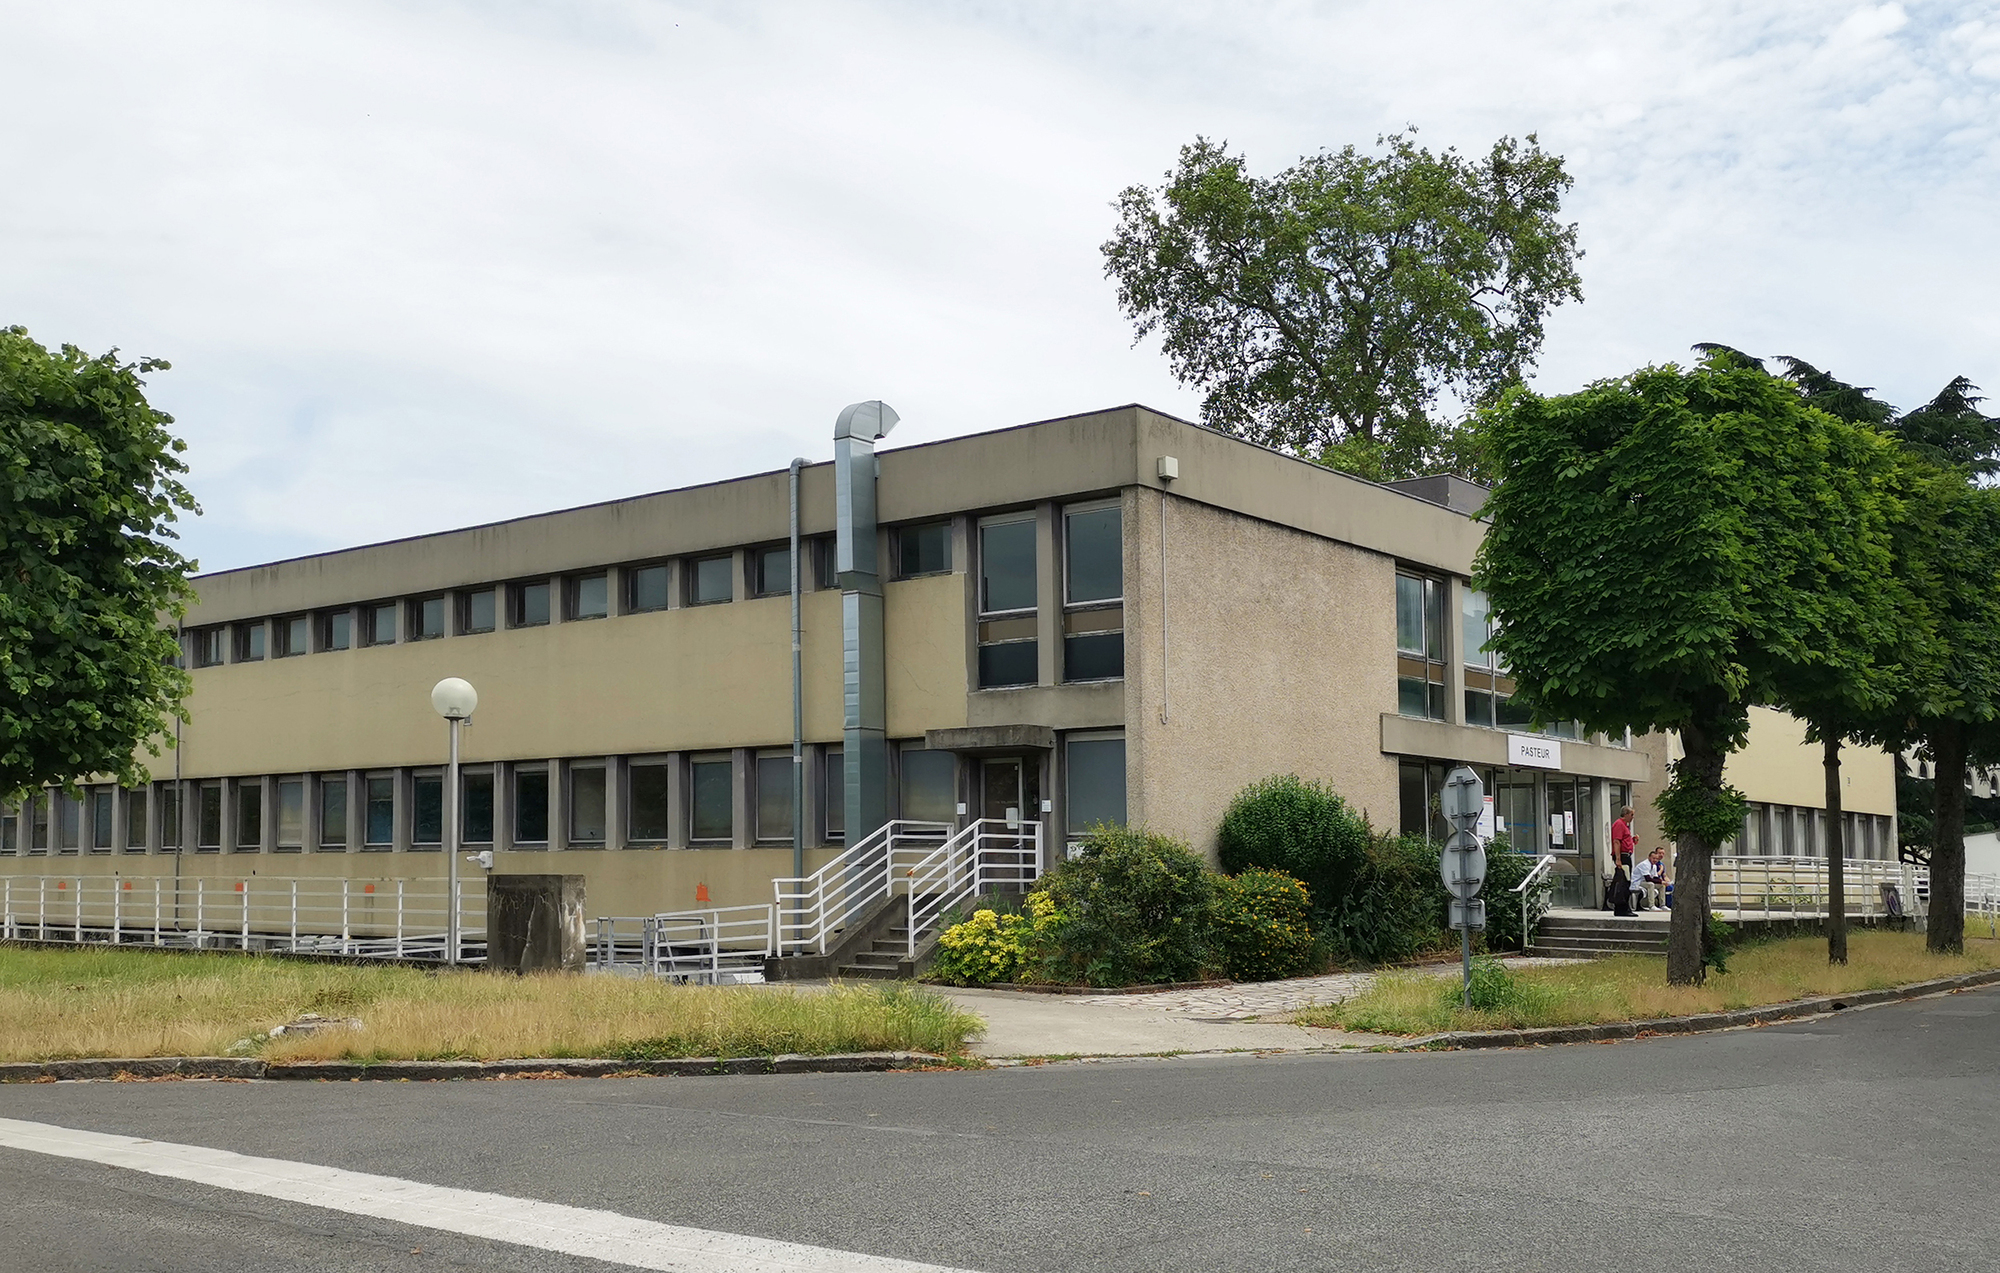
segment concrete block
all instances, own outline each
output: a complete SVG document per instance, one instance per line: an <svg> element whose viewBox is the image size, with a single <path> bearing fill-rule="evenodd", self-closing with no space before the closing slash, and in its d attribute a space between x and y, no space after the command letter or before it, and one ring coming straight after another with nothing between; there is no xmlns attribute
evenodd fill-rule
<svg viewBox="0 0 2000 1273"><path fill-rule="evenodd" d="M541 971L583 972L586 958L585 877L581 875L493 875L488 878L488 969L521 973Z"/></svg>

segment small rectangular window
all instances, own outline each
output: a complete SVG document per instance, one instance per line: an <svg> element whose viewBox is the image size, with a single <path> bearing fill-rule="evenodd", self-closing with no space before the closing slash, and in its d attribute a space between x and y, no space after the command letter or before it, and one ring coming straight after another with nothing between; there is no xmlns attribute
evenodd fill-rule
<svg viewBox="0 0 2000 1273"><path fill-rule="evenodd" d="M442 595L411 600L408 604L409 612L409 639L416 641L438 639L446 636L446 601Z"/></svg>
<svg viewBox="0 0 2000 1273"><path fill-rule="evenodd" d="M905 579L951 572L951 526L947 521L900 528L896 531L897 554L897 576Z"/></svg>
<svg viewBox="0 0 2000 1273"><path fill-rule="evenodd" d="M19 829L19 815L12 805L0 805L0 855L12 856L20 852Z"/></svg>
<svg viewBox="0 0 2000 1273"><path fill-rule="evenodd" d="M392 848L394 843L395 823L395 779L388 775L375 775L364 778L364 849L378 851Z"/></svg>
<svg viewBox="0 0 2000 1273"><path fill-rule="evenodd" d="M1125 739L1121 736L1072 736L1065 741L1066 789L1065 811L1068 834L1073 837L1081 836L1098 824L1122 826L1126 819Z"/></svg>
<svg viewBox="0 0 2000 1273"><path fill-rule="evenodd" d="M493 840L494 818L494 776L490 771L462 772L462 825L461 842L470 845L491 844Z"/></svg>
<svg viewBox="0 0 2000 1273"><path fill-rule="evenodd" d="M514 841L519 845L543 846L548 841L548 772L541 769L515 771Z"/></svg>
<svg viewBox="0 0 2000 1273"><path fill-rule="evenodd" d="M310 637L310 621L307 616L301 615L278 619L274 622L276 657L293 657L311 652Z"/></svg>
<svg viewBox="0 0 2000 1273"><path fill-rule="evenodd" d="M236 625L235 633L235 662L261 661L266 656L266 624L261 621Z"/></svg>
<svg viewBox="0 0 2000 1273"><path fill-rule="evenodd" d="M694 760L690 765L690 823L691 839L696 842L730 842L733 838L733 764L728 758Z"/></svg>
<svg viewBox="0 0 2000 1273"><path fill-rule="evenodd" d="M91 807L91 843L93 851L109 853L113 847L116 828L113 789L107 786L90 788L89 796Z"/></svg>
<svg viewBox="0 0 2000 1273"><path fill-rule="evenodd" d="M125 790L124 795L125 825L124 834L124 846L128 851L143 852L148 846L148 829L147 824L149 787L139 787Z"/></svg>
<svg viewBox="0 0 2000 1273"><path fill-rule="evenodd" d="M698 605L727 602L733 599L733 588L731 578L731 557L724 555L699 559L687 563L685 572L688 582L688 605Z"/></svg>
<svg viewBox="0 0 2000 1273"><path fill-rule="evenodd" d="M950 823L956 820L956 768L954 755L947 751L907 747L901 751L901 776L902 818L911 820Z"/></svg>
<svg viewBox="0 0 2000 1273"><path fill-rule="evenodd" d="M263 811L263 787L261 781L251 780L235 783L235 846L238 851L255 851L262 848Z"/></svg>
<svg viewBox="0 0 2000 1273"><path fill-rule="evenodd" d="M666 563L632 568L628 573L628 608L634 612L648 612L668 609L669 591L670 569Z"/></svg>
<svg viewBox="0 0 2000 1273"><path fill-rule="evenodd" d="M28 810L25 816L28 832L30 852L47 853L50 848L50 810L48 794L45 790L32 793L28 798Z"/></svg>
<svg viewBox="0 0 2000 1273"><path fill-rule="evenodd" d="M601 847L606 840L607 774L605 767L594 765L583 766L571 765L569 772L569 843L577 847Z"/></svg>
<svg viewBox="0 0 2000 1273"><path fill-rule="evenodd" d="M659 763L635 764L628 769L629 798L627 839L634 841L661 843L668 839L670 813L669 808L669 766Z"/></svg>
<svg viewBox="0 0 2000 1273"><path fill-rule="evenodd" d="M194 629L190 634L192 647L191 658L194 666L198 668L217 666L226 662L225 629L218 627Z"/></svg>
<svg viewBox="0 0 2000 1273"><path fill-rule="evenodd" d="M820 589L835 589L840 587L838 570L837 540L833 535L809 540L808 559L815 566L816 586Z"/></svg>
<svg viewBox="0 0 2000 1273"><path fill-rule="evenodd" d="M844 836L845 776L843 758L845 749L841 746L830 746L824 749L822 776L823 780L822 793L826 839L830 842L842 840Z"/></svg>
<svg viewBox="0 0 2000 1273"><path fill-rule="evenodd" d="M344 851L348 840L348 783L344 777L322 779L320 785L320 803L321 819L319 845L322 851Z"/></svg>
<svg viewBox="0 0 2000 1273"><path fill-rule="evenodd" d="M364 643L370 646L393 645L397 639L397 605L392 602L372 604L362 609L363 635Z"/></svg>
<svg viewBox="0 0 2000 1273"><path fill-rule="evenodd" d="M1116 504L1064 510L1064 583L1063 680L1077 682L1118 679L1124 676L1124 646L1122 592L1122 511Z"/></svg>
<svg viewBox="0 0 2000 1273"><path fill-rule="evenodd" d="M275 848L283 852L301 852L304 846L305 826L305 783L303 779L284 779L276 784L277 812Z"/></svg>
<svg viewBox="0 0 2000 1273"><path fill-rule="evenodd" d="M350 649L352 642L352 613L349 609L323 613L320 617L320 638L321 648L326 651L338 651Z"/></svg>
<svg viewBox="0 0 2000 1273"><path fill-rule="evenodd" d="M789 595L791 587L790 550L787 546L754 550L751 555L753 592L757 596Z"/></svg>
<svg viewBox="0 0 2000 1273"><path fill-rule="evenodd" d="M181 789L178 783L163 783L158 786L160 838L162 850L170 852L179 852L183 845L183 829Z"/></svg>
<svg viewBox="0 0 2000 1273"><path fill-rule="evenodd" d="M608 578L604 572L573 577L567 581L567 619L583 620L607 617L609 610Z"/></svg>
<svg viewBox="0 0 2000 1273"><path fill-rule="evenodd" d="M510 603L509 626L517 628L547 625L550 621L550 610L549 583L539 582L514 584L510 590Z"/></svg>
<svg viewBox="0 0 2000 1273"><path fill-rule="evenodd" d="M457 602L458 614L458 631L462 634L480 634L494 631L496 624L496 594L494 589L488 588L458 594Z"/></svg>
<svg viewBox="0 0 2000 1273"><path fill-rule="evenodd" d="M755 838L762 842L789 842L793 834L794 761L789 754L756 757Z"/></svg>
<svg viewBox="0 0 2000 1273"><path fill-rule="evenodd" d="M1398 710L1402 715L1439 720L1445 719L1444 624L1444 583L1438 579L1401 573L1396 574Z"/></svg>
<svg viewBox="0 0 2000 1273"><path fill-rule="evenodd" d="M57 791L54 796L54 815L56 838L56 848L59 853L74 854L80 852L82 843L82 803L80 799L65 792Z"/></svg>
<svg viewBox="0 0 2000 1273"><path fill-rule="evenodd" d="M443 843L443 776L438 774L417 774L412 779L412 815L411 842L413 848L435 848Z"/></svg>

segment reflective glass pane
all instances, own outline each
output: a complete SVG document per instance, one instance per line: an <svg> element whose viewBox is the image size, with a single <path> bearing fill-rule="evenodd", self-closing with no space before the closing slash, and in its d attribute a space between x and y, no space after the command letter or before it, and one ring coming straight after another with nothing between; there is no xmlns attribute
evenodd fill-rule
<svg viewBox="0 0 2000 1273"><path fill-rule="evenodd" d="M608 579L603 573L576 578L573 582L574 590L574 606L573 617L580 619L604 617L608 614Z"/></svg>
<svg viewBox="0 0 2000 1273"><path fill-rule="evenodd" d="M262 830L263 792L261 783L253 782L240 783L235 787L236 801L236 846L240 849L254 849L261 846Z"/></svg>
<svg viewBox="0 0 2000 1273"><path fill-rule="evenodd" d="M1115 599L1122 596L1122 568L1121 509L1113 507L1068 515L1066 519L1067 601L1077 603Z"/></svg>
<svg viewBox="0 0 2000 1273"><path fill-rule="evenodd" d="M439 775L419 775L412 779L412 844L416 846L441 846L443 839L443 778Z"/></svg>
<svg viewBox="0 0 2000 1273"><path fill-rule="evenodd" d="M299 780L286 780L277 784L277 846L287 848L302 847L304 838L304 782Z"/></svg>
<svg viewBox="0 0 2000 1273"><path fill-rule="evenodd" d="M635 611L649 611L666 609L668 605L669 569L665 564L637 568L631 572L631 605Z"/></svg>
<svg viewBox="0 0 2000 1273"><path fill-rule="evenodd" d="M125 791L125 846L130 849L144 849L147 845L147 821L149 789L142 787Z"/></svg>
<svg viewBox="0 0 2000 1273"><path fill-rule="evenodd" d="M905 527L898 531L898 575L904 578L949 572L951 568L950 527L948 523L935 523L923 526Z"/></svg>
<svg viewBox="0 0 2000 1273"><path fill-rule="evenodd" d="M690 567L690 600L694 605L730 601L734 595L731 577L731 557L719 556L694 561Z"/></svg>
<svg viewBox="0 0 2000 1273"><path fill-rule="evenodd" d="M1110 632L1066 637L1064 644L1064 678L1071 682L1121 678L1124 671L1123 659L1124 641L1122 632Z"/></svg>
<svg viewBox="0 0 2000 1273"><path fill-rule="evenodd" d="M1038 603L1035 551L1036 527L1032 520L983 525L980 529L981 606L983 613L1035 608Z"/></svg>
<svg viewBox="0 0 2000 1273"><path fill-rule="evenodd" d="M694 762L691 766L691 834L693 839L704 841L727 841L733 837L733 767L729 760Z"/></svg>
<svg viewBox="0 0 2000 1273"><path fill-rule="evenodd" d="M1397 634L1397 650L1421 655L1425 649L1424 632L1424 588L1422 579L1400 574L1396 576Z"/></svg>
<svg viewBox="0 0 2000 1273"><path fill-rule="evenodd" d="M1481 651L1490 636L1490 623L1489 603L1484 592L1466 590L1462 617L1463 661L1469 666L1485 668L1491 665L1491 653Z"/></svg>
<svg viewBox="0 0 2000 1273"><path fill-rule="evenodd" d="M460 841L466 844L491 844L493 839L494 817L494 779L491 773L483 772L461 773L463 827Z"/></svg>
<svg viewBox="0 0 2000 1273"><path fill-rule="evenodd" d="M514 838L518 843L541 844L548 840L548 774L544 770L529 771L517 771L515 775L515 823Z"/></svg>
<svg viewBox="0 0 2000 1273"><path fill-rule="evenodd" d="M113 846L115 830L115 811L112 790L106 786L91 789L90 795L92 810L92 848L108 850Z"/></svg>
<svg viewBox="0 0 2000 1273"><path fill-rule="evenodd" d="M844 834L844 799L845 791L843 757L843 747L827 747L824 754L824 788L823 795L826 833L829 839L838 839Z"/></svg>
<svg viewBox="0 0 2000 1273"><path fill-rule="evenodd" d="M606 770L601 767L577 767L570 770L569 839L576 844L600 844L604 842L606 831Z"/></svg>
<svg viewBox="0 0 2000 1273"><path fill-rule="evenodd" d="M789 755L758 757L756 763L756 839L790 841L792 834L793 761Z"/></svg>
<svg viewBox="0 0 2000 1273"><path fill-rule="evenodd" d="M628 839L661 842L668 840L669 818L669 767L663 764L633 765L629 770L630 800Z"/></svg>
<svg viewBox="0 0 2000 1273"><path fill-rule="evenodd" d="M536 626L548 624L550 618L549 599L549 585L545 582L516 585L514 592L513 626Z"/></svg>
<svg viewBox="0 0 2000 1273"><path fill-rule="evenodd" d="M348 783L343 779L322 779L320 790L321 818L320 842L322 847L343 848L347 842Z"/></svg>
<svg viewBox="0 0 2000 1273"><path fill-rule="evenodd" d="M955 762L951 752L906 748L901 754L902 768L902 818L911 820L948 823L956 820Z"/></svg>
<svg viewBox="0 0 2000 1273"><path fill-rule="evenodd" d="M461 630L468 634L494 631L496 621L496 597L494 589L485 589L464 595L462 599Z"/></svg>
<svg viewBox="0 0 2000 1273"><path fill-rule="evenodd" d="M978 651L979 684L981 688L988 688L1035 684L1038 676L1038 641L1021 641L997 645L981 646Z"/></svg>
<svg viewBox="0 0 2000 1273"><path fill-rule="evenodd" d="M331 651L349 649L351 644L352 617L349 611L340 611L321 616L322 632L321 640L324 649Z"/></svg>
<svg viewBox="0 0 2000 1273"><path fill-rule="evenodd" d="M366 844L371 847L392 845L394 833L394 783L392 778L384 776L365 778L366 803L365 818Z"/></svg>
<svg viewBox="0 0 2000 1273"><path fill-rule="evenodd" d="M1082 834L1096 824L1123 826L1126 814L1125 741L1120 739L1072 739L1066 743L1067 779L1066 815L1069 832L1073 835Z"/></svg>
<svg viewBox="0 0 2000 1273"><path fill-rule="evenodd" d="M393 644L396 639L396 627L397 607L392 603L384 603L364 610L368 625L368 642L373 645Z"/></svg>
<svg viewBox="0 0 2000 1273"><path fill-rule="evenodd" d="M760 550L755 556L756 589L759 595L772 595L789 593L791 585L790 576L790 556L789 547Z"/></svg>

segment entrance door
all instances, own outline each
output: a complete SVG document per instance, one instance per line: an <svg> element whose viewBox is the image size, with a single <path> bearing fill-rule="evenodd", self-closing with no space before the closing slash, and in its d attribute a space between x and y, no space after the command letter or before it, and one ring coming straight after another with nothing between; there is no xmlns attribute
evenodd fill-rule
<svg viewBox="0 0 2000 1273"><path fill-rule="evenodd" d="M1034 815L1027 802L1029 784L1028 768L1020 757L986 758L981 763L981 805L979 817L993 819L1012 819L1017 822L1028 820Z"/></svg>

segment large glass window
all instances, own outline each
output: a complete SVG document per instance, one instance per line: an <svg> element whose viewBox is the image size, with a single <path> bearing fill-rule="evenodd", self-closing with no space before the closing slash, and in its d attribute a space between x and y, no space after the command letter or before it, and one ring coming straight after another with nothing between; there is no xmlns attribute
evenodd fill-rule
<svg viewBox="0 0 2000 1273"><path fill-rule="evenodd" d="M951 572L951 527L947 521L900 528L896 532L897 554L897 573L900 579L947 573Z"/></svg>
<svg viewBox="0 0 2000 1273"><path fill-rule="evenodd" d="M79 853L81 846L82 805L79 798L58 790L54 796L54 818L57 852L70 854Z"/></svg>
<svg viewBox="0 0 2000 1273"><path fill-rule="evenodd" d="M521 769L514 772L515 813L514 839L517 845L539 847L548 841L548 772L542 769Z"/></svg>
<svg viewBox="0 0 2000 1273"><path fill-rule="evenodd" d="M90 788L89 796L91 807L91 845L94 852L108 852L113 848L116 828L113 789L106 785Z"/></svg>
<svg viewBox="0 0 2000 1273"><path fill-rule="evenodd" d="M442 596L433 596L409 601L409 639L414 640L429 640L443 638L446 634L446 599Z"/></svg>
<svg viewBox="0 0 2000 1273"><path fill-rule="evenodd" d="M752 555L752 581L756 596L788 595L791 587L789 546L755 550Z"/></svg>
<svg viewBox="0 0 2000 1273"><path fill-rule="evenodd" d="M628 604L631 611L640 612L668 609L670 590L670 570L666 563L633 568L628 575Z"/></svg>
<svg viewBox="0 0 2000 1273"><path fill-rule="evenodd" d="M144 786L125 790L124 794L125 828L124 845L128 851L144 851L148 845L148 832L147 823L149 788Z"/></svg>
<svg viewBox="0 0 2000 1273"><path fill-rule="evenodd" d="M670 767L664 763L632 763L628 770L629 798L627 840L663 844L669 837L670 813Z"/></svg>
<svg viewBox="0 0 2000 1273"><path fill-rule="evenodd" d="M319 616L321 648L326 651L348 650L352 643L352 612L347 609L324 613Z"/></svg>
<svg viewBox="0 0 2000 1273"><path fill-rule="evenodd" d="M755 832L757 840L765 842L790 842L793 830L793 760L789 753L780 755L763 755L756 758L756 815Z"/></svg>
<svg viewBox="0 0 2000 1273"><path fill-rule="evenodd" d="M693 842L729 842L733 837L733 763L726 757L696 759L690 763L690 831Z"/></svg>
<svg viewBox="0 0 2000 1273"><path fill-rule="evenodd" d="M242 662L263 660L266 653L266 624L261 621L236 625L235 633L235 661Z"/></svg>
<svg viewBox="0 0 2000 1273"><path fill-rule="evenodd" d="M1444 583L1438 579L1401 573L1396 574L1398 710L1404 715L1441 720L1445 718L1445 678Z"/></svg>
<svg viewBox="0 0 2000 1273"><path fill-rule="evenodd" d="M181 789L178 783L166 783L158 787L161 848L166 851L178 852L183 844L183 828L181 798Z"/></svg>
<svg viewBox="0 0 2000 1273"><path fill-rule="evenodd" d="M830 746L823 749L822 766L822 804L825 835L829 842L842 840L844 836L845 779L843 746Z"/></svg>
<svg viewBox="0 0 2000 1273"><path fill-rule="evenodd" d="M1122 573L1122 511L1117 505L1065 511L1064 524L1065 602L1064 623L1064 679L1071 682L1122 678L1123 674Z"/></svg>
<svg viewBox="0 0 2000 1273"><path fill-rule="evenodd" d="M253 779L235 783L235 846L238 851L255 851L262 848L264 791L262 781Z"/></svg>
<svg viewBox="0 0 2000 1273"><path fill-rule="evenodd" d="M1125 741L1122 735L1072 735L1065 741L1066 793L1065 813L1068 833L1072 837L1080 836L1099 824L1122 826L1126 819Z"/></svg>
<svg viewBox="0 0 2000 1273"><path fill-rule="evenodd" d="M283 779L276 784L276 828L275 847L282 852L299 852L303 850L305 827L305 784L303 779Z"/></svg>
<svg viewBox="0 0 2000 1273"><path fill-rule="evenodd" d="M381 850L393 847L395 826L395 804L394 777L389 775L371 775L364 779L365 802L364 849Z"/></svg>
<svg viewBox="0 0 2000 1273"><path fill-rule="evenodd" d="M609 583L607 573L597 573L573 577L568 582L567 617L572 620L584 620L606 617L609 612Z"/></svg>
<svg viewBox="0 0 2000 1273"><path fill-rule="evenodd" d="M978 647L978 682L980 689L1033 684L1038 680L1036 524L1032 514L982 522L979 529L980 561Z"/></svg>
<svg viewBox="0 0 2000 1273"><path fill-rule="evenodd" d="M197 850L203 852L220 852L223 832L223 794L220 782L206 782L200 785L198 792L197 825Z"/></svg>
<svg viewBox="0 0 2000 1273"><path fill-rule="evenodd" d="M550 621L550 588L546 581L516 584L510 589L510 608L509 625L516 628L547 625Z"/></svg>
<svg viewBox="0 0 2000 1273"><path fill-rule="evenodd" d="M443 843L444 785L442 774L416 774L412 780L412 805L411 844L413 848L437 848Z"/></svg>
<svg viewBox="0 0 2000 1273"><path fill-rule="evenodd" d="M275 622L277 645L276 654L280 657L290 657L310 653L310 621L308 616L299 615L280 619Z"/></svg>
<svg viewBox="0 0 2000 1273"><path fill-rule="evenodd" d="M724 555L688 561L684 572L687 578L688 604L697 605L720 603L732 600L731 557Z"/></svg>
<svg viewBox="0 0 2000 1273"><path fill-rule="evenodd" d="M396 642L397 605L392 602L372 604L362 608L363 638L365 644L372 646L390 645Z"/></svg>
<svg viewBox="0 0 2000 1273"><path fill-rule="evenodd" d="M496 589L486 588L458 594L458 629L461 634L480 634L494 631L496 626Z"/></svg>
<svg viewBox="0 0 2000 1273"><path fill-rule="evenodd" d="M215 666L224 663L226 630L220 627L212 627L191 631L192 659L193 665L198 668Z"/></svg>
<svg viewBox="0 0 2000 1273"><path fill-rule="evenodd" d="M494 775L489 771L461 772L461 781L463 790L461 810L462 822L461 842L470 845L491 844L493 840L494 820Z"/></svg>
<svg viewBox="0 0 2000 1273"><path fill-rule="evenodd" d="M348 783L344 777L323 778L320 783L320 827L319 846L322 851L344 851L348 841Z"/></svg>
<svg viewBox="0 0 2000 1273"><path fill-rule="evenodd" d="M901 753L901 774L902 818L909 820L946 823L955 822L957 800L955 758L951 752L906 746Z"/></svg>
<svg viewBox="0 0 2000 1273"><path fill-rule="evenodd" d="M602 765L572 765L569 770L569 845L581 848L601 847L606 841L607 771Z"/></svg>
<svg viewBox="0 0 2000 1273"><path fill-rule="evenodd" d="M27 811L25 815L30 851L36 853L47 853L50 849L50 801L46 790L32 792L29 796Z"/></svg>
<svg viewBox="0 0 2000 1273"><path fill-rule="evenodd" d="M19 831L19 815L12 805L0 805L0 855L15 855L20 850Z"/></svg>

